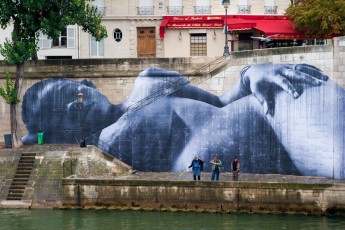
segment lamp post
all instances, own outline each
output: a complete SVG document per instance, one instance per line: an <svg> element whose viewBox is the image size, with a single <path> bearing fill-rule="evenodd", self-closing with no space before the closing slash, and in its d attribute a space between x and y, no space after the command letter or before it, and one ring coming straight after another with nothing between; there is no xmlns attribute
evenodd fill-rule
<svg viewBox="0 0 345 230"><path fill-rule="evenodd" d="M230 0L223 0L222 2L225 10L225 14L226 18L225 23L225 43L223 56L227 56L230 55L228 43L228 27L227 10L228 9L230 2Z"/></svg>
<svg viewBox="0 0 345 230"><path fill-rule="evenodd" d="M83 136L82 119L82 115L83 99L83 95L84 97L83 93L79 92L77 95L77 100L79 111L79 124L80 134L79 143L81 148L85 147L85 141L83 140Z"/></svg>

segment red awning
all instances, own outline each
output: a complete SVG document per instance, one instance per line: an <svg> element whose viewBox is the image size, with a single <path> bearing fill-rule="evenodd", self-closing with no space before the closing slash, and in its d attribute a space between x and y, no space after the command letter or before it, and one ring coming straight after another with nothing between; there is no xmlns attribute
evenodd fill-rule
<svg viewBox="0 0 345 230"><path fill-rule="evenodd" d="M279 16L253 15L229 15L227 18L228 30L234 31L243 30L250 30L255 29L261 31L266 36L270 36L275 35L272 39L301 39L306 37L303 34L298 32L293 29L293 25L288 16ZM225 15L220 15L206 16L164 16L162 22L160 26L160 37L164 39L165 28L171 29L212 28L223 28L226 22Z"/></svg>
<svg viewBox="0 0 345 230"><path fill-rule="evenodd" d="M274 35L272 39L302 39L306 37L303 34L293 30L293 25L291 21L289 20L259 20L261 21L257 21L256 25L252 28L254 28L264 33L266 37Z"/></svg>
<svg viewBox="0 0 345 230"><path fill-rule="evenodd" d="M160 37L164 39L164 34L165 28L172 29L189 29L216 28L223 28L224 24L223 22L225 17L221 16L164 16L162 22L160 26Z"/></svg>

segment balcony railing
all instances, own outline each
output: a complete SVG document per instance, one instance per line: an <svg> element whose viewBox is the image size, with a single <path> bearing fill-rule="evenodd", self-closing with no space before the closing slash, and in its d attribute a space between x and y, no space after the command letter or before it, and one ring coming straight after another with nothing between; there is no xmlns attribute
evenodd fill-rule
<svg viewBox="0 0 345 230"><path fill-rule="evenodd" d="M251 12L251 6L249 5L238 5L238 14L250 14Z"/></svg>
<svg viewBox="0 0 345 230"><path fill-rule="evenodd" d="M97 13L100 15L105 16L106 12L106 7L97 7Z"/></svg>
<svg viewBox="0 0 345 230"><path fill-rule="evenodd" d="M277 6L264 6L265 12L265 14L277 14Z"/></svg>
<svg viewBox="0 0 345 230"><path fill-rule="evenodd" d="M137 15L153 15L154 13L154 6L139 6L141 7L137 7Z"/></svg>
<svg viewBox="0 0 345 230"><path fill-rule="evenodd" d="M197 14L211 14L211 6L194 6L194 13Z"/></svg>
<svg viewBox="0 0 345 230"><path fill-rule="evenodd" d="M173 15L179 15L183 14L183 6L168 6L167 9L168 14Z"/></svg>

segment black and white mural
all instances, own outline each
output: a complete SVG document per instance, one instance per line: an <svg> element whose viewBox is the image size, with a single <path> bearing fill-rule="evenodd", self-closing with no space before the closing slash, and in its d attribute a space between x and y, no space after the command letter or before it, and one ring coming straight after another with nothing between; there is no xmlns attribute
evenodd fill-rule
<svg viewBox="0 0 345 230"><path fill-rule="evenodd" d="M37 131L44 131L44 143L77 143L83 140L87 143L97 146L140 171L184 171L195 155L207 163L216 155L222 160L225 171L229 171L231 158L236 155L241 159L241 173L274 173L345 178L345 162L344 158L345 140L344 134L345 94L344 90L332 81L319 69L313 66L304 64L257 64L245 67L240 73L238 84L221 96L214 95L202 89L187 83L187 79L177 72L156 68L148 68L137 77L133 91L124 103L113 105L96 87L92 82L86 80L78 82L60 78L53 78L37 83L27 90L23 100L22 117L27 129L27 135L23 137L24 143L37 143ZM185 82L184 86L168 96L160 97L147 104L145 103L178 83ZM78 103L76 95L81 92L84 96L82 104ZM210 165L206 164L205 170L210 171Z"/></svg>

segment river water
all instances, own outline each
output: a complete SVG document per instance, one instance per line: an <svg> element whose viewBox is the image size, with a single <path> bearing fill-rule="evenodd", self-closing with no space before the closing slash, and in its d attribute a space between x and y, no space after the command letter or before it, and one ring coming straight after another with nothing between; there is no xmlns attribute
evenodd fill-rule
<svg viewBox="0 0 345 230"><path fill-rule="evenodd" d="M302 215L273 215L267 214L263 215L257 214L219 214L183 212L160 212L130 211L96 210L37 210L9 209L4 209L0 211L0 229L13 230L93 230L124 229L128 230L145 229L151 230L160 229L213 229L217 230L224 229L235 229L252 230L261 229L265 230L270 229L315 230L328 230L345 229L345 217L339 217L312 216Z"/></svg>

